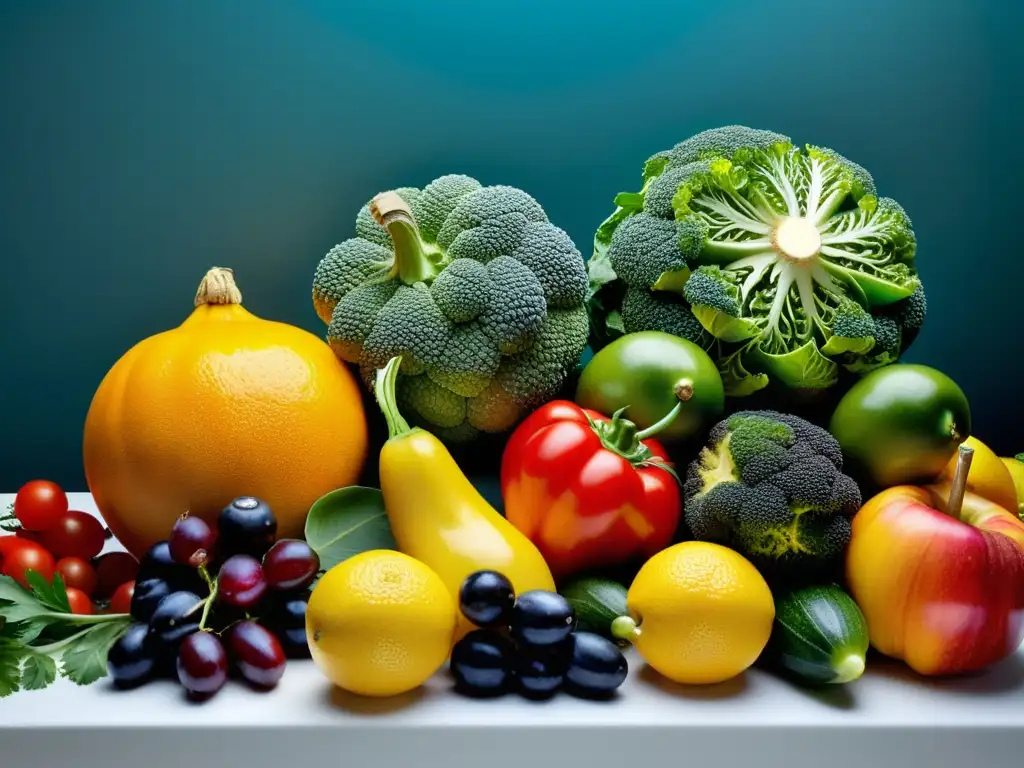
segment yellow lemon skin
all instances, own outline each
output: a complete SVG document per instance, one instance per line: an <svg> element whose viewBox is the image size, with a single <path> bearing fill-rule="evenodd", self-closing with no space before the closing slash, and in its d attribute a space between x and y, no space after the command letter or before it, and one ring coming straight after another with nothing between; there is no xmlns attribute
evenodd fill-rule
<svg viewBox="0 0 1024 768"><path fill-rule="evenodd" d="M355 555L330 569L315 586L308 603L306 618L306 630L312 658L319 669L334 684L350 692L370 697L387 697L413 690L423 684L443 665L449 654L456 625L457 609L455 600L440 577L425 564L405 554L388 550L374 550Z"/></svg>
<svg viewBox="0 0 1024 768"><path fill-rule="evenodd" d="M1024 519L1024 462L1014 457L1003 457L1002 461L1009 472L1013 480L1017 497L1017 505L1016 509L1018 516Z"/></svg>
<svg viewBox="0 0 1024 768"><path fill-rule="evenodd" d="M767 644L775 616L774 600L767 583L751 562L735 551L717 544L702 542L683 542L663 550L643 565L628 591L627 600L630 613L639 626L633 641L637 651L652 668L674 682L685 684L713 684L735 677L755 662Z"/></svg>

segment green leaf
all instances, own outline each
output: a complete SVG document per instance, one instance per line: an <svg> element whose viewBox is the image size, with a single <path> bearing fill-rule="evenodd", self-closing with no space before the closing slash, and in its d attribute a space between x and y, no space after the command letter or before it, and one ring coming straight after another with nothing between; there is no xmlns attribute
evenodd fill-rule
<svg viewBox="0 0 1024 768"><path fill-rule="evenodd" d="M20 690L21 682L21 663L23 656L23 649L17 642L5 637L0 637L0 698L6 697Z"/></svg>
<svg viewBox="0 0 1024 768"><path fill-rule="evenodd" d="M872 337L844 337L833 334L821 349L825 355L834 356L846 353L851 353L857 355L866 355L874 346L876 340Z"/></svg>
<svg viewBox="0 0 1024 768"><path fill-rule="evenodd" d="M129 616L120 621L96 625L77 636L75 641L62 656L61 663L62 675L78 685L89 685L107 675L107 658L110 648L124 634L131 622Z"/></svg>
<svg viewBox="0 0 1024 768"><path fill-rule="evenodd" d="M719 360L718 366L726 394L731 397L742 397L750 395L768 386L769 382L768 376L763 373L751 373L744 365L743 355L752 345L748 345Z"/></svg>
<svg viewBox="0 0 1024 768"><path fill-rule="evenodd" d="M735 343L749 339L759 334L760 330L756 322L750 319L732 316L706 305L695 304L691 306L691 311L704 328L714 337L728 343Z"/></svg>
<svg viewBox="0 0 1024 768"><path fill-rule="evenodd" d="M625 334L625 330L621 315L621 313L617 310L613 310L607 315L606 322L607 327L612 330L620 333Z"/></svg>
<svg viewBox="0 0 1024 768"><path fill-rule="evenodd" d="M54 682L57 674L57 665L54 659L46 655L35 653L29 653L24 658L21 670L21 688L25 690L42 690Z"/></svg>
<svg viewBox="0 0 1024 768"><path fill-rule="evenodd" d="M1020 462L1024 463L1024 453L1019 453L1015 455L1015 459Z"/></svg>
<svg viewBox="0 0 1024 768"><path fill-rule="evenodd" d="M793 350L779 354L767 353L755 343L750 349L753 357L761 368L767 369L769 373L788 387L804 389L825 389L835 384L838 379L838 365L820 353L815 339L810 339L801 346Z"/></svg>
<svg viewBox="0 0 1024 768"><path fill-rule="evenodd" d="M682 295L684 286L691 276L691 270L687 267L677 270L672 270L661 273L655 282L651 287L651 290L670 292Z"/></svg>
<svg viewBox="0 0 1024 768"><path fill-rule="evenodd" d="M31 593L9 577L0 576L0 617L4 618L5 624L10 623L14 624L34 620L39 620L48 613L48 609ZM47 623L44 619L43 626Z"/></svg>
<svg viewBox="0 0 1024 768"><path fill-rule="evenodd" d="M310 509L305 526L305 539L320 558L322 570L327 570L354 555L376 549L397 549L387 518L382 494L378 489L359 486L352 486L333 491L318 499Z"/></svg>
<svg viewBox="0 0 1024 768"><path fill-rule="evenodd" d="M41 604L50 610L62 613L72 613L68 600L62 576L58 573L54 575L54 580L52 584L47 582L41 574L29 568L26 572L26 580L31 588L34 595Z"/></svg>

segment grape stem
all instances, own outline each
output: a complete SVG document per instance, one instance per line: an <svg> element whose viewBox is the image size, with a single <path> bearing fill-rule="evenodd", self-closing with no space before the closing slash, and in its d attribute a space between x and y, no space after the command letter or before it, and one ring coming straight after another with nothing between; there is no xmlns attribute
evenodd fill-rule
<svg viewBox="0 0 1024 768"><path fill-rule="evenodd" d="M199 628L200 631L205 631L207 622L218 593L218 582L211 578L204 564L197 569L209 588L209 594L204 601L203 610L200 621Z"/></svg>

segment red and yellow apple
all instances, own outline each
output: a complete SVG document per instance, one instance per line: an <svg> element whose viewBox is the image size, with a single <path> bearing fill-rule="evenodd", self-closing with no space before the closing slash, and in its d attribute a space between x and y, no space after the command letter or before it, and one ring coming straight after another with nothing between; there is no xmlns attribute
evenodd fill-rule
<svg viewBox="0 0 1024 768"><path fill-rule="evenodd" d="M1015 652L1024 638L1024 523L1015 514L974 493L964 492L962 505L950 504L951 482L920 487L903 485L887 489L868 500L855 516L846 562L846 576L851 593L866 617L871 644L884 655L905 661L916 672L926 675L958 674L981 669Z"/></svg>

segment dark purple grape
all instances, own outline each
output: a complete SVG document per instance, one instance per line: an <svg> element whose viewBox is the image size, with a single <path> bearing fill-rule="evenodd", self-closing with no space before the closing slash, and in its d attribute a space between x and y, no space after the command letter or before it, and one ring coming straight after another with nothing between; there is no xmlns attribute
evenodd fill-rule
<svg viewBox="0 0 1024 768"><path fill-rule="evenodd" d="M308 587L315 579L320 567L319 556L305 541L294 539L283 539L276 542L264 555L262 563L268 586L275 590L292 590Z"/></svg>
<svg viewBox="0 0 1024 768"><path fill-rule="evenodd" d="M286 658L281 644L271 631L252 621L244 621L234 625L229 631L227 641L229 654L236 668L244 679L258 688L272 688L278 683L285 671Z"/></svg>
<svg viewBox="0 0 1024 768"><path fill-rule="evenodd" d="M449 666L459 692L473 696L494 696L505 692L513 678L513 669L515 661L515 648L509 639L494 629L476 629L465 635L453 648Z"/></svg>
<svg viewBox="0 0 1024 768"><path fill-rule="evenodd" d="M180 591L169 594L160 601L149 622L151 631L164 648L175 648L186 637L198 631L204 602L197 594Z"/></svg>
<svg viewBox="0 0 1024 768"><path fill-rule="evenodd" d="M571 649L563 643L541 647L535 646L519 646L514 664L516 678L518 682L520 693L530 698L542 698L554 694L562 684L570 662Z"/></svg>
<svg viewBox="0 0 1024 768"><path fill-rule="evenodd" d="M279 640L286 655L289 659L309 658L310 654L305 624L306 611L310 592L304 590L276 596L271 606L259 622L272 631Z"/></svg>
<svg viewBox="0 0 1024 768"><path fill-rule="evenodd" d="M533 590L524 593L517 598L512 615L511 628L513 638L521 645L538 646L546 646L560 643L566 639L572 630L575 617L573 608L564 597L556 593L544 590Z"/></svg>
<svg viewBox="0 0 1024 768"><path fill-rule="evenodd" d="M253 607L263 596L267 589L267 582L261 565L257 559L247 555L234 555L226 560L221 567L218 576L218 599L229 605L242 608Z"/></svg>
<svg viewBox="0 0 1024 768"><path fill-rule="evenodd" d="M126 631L114 644L110 649L107 656L107 669L114 684L119 688L127 689L137 687L152 678L159 653L159 648L146 623L137 622L130 625Z"/></svg>
<svg viewBox="0 0 1024 768"><path fill-rule="evenodd" d="M160 601L173 591L168 582L160 578L149 578L135 584L134 590L130 606L130 613L135 620L142 622L149 622Z"/></svg>
<svg viewBox="0 0 1024 768"><path fill-rule="evenodd" d="M197 570L181 564L175 561L171 554L169 541L161 541L151 547L144 556L140 563L136 583L155 578L165 580L171 587L171 591L184 591L201 592L206 588Z"/></svg>
<svg viewBox="0 0 1024 768"><path fill-rule="evenodd" d="M217 693L224 685L228 676L228 660L226 650L216 635L207 631L200 631L186 637L182 642L177 657L177 672L180 683L191 696L205 698Z"/></svg>
<svg viewBox="0 0 1024 768"><path fill-rule="evenodd" d="M175 522L168 542L170 553L176 563L194 568L204 565L211 559L216 538L215 533L203 519L186 514Z"/></svg>
<svg viewBox="0 0 1024 768"><path fill-rule="evenodd" d="M515 594L511 582L503 575L494 571L484 570L470 574L463 582L459 595L460 609L465 617L476 626L485 628L509 625L515 601Z"/></svg>
<svg viewBox="0 0 1024 768"><path fill-rule="evenodd" d="M277 520L270 508L266 503L252 496L244 496L235 499L221 511L218 520L219 536L221 548L227 555L244 554L256 557L262 557L275 541L277 527Z"/></svg>
<svg viewBox="0 0 1024 768"><path fill-rule="evenodd" d="M566 687L570 692L588 698L597 698L609 696L625 681L628 673L628 663L618 646L610 640L594 633L579 631L571 635L569 641L571 646L570 661L565 675Z"/></svg>

